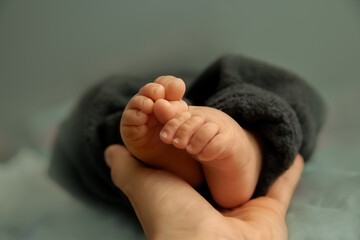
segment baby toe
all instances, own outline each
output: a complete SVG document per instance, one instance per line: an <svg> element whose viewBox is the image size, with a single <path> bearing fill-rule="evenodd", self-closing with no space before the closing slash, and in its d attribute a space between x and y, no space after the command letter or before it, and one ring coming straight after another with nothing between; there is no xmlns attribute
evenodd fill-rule
<svg viewBox="0 0 360 240"><path fill-rule="evenodd" d="M127 105L127 108L130 109L135 109L143 112L147 114L151 114L153 112L154 102L149 98L145 96L141 95L135 95L129 102Z"/></svg>
<svg viewBox="0 0 360 240"><path fill-rule="evenodd" d="M161 123L165 124L165 123L179 115L180 113L188 110L188 105L183 101L182 100L178 101L168 101L164 99L160 99L155 102L154 107L154 113L157 118Z"/></svg>
<svg viewBox="0 0 360 240"><path fill-rule="evenodd" d="M196 116L193 116L185 121L184 123L179 126L174 136L173 143L174 146L181 149L185 148L188 144L190 139L193 135L203 124L205 120L204 118Z"/></svg>
<svg viewBox="0 0 360 240"><path fill-rule="evenodd" d="M147 132L148 132L148 128L147 125L138 125L134 126L126 125L122 125L120 129L122 138L128 142L129 140L131 141L135 141L141 139L143 139Z"/></svg>
<svg viewBox="0 0 360 240"><path fill-rule="evenodd" d="M189 112L185 111L186 112L182 112L175 117L166 122L166 124L165 124L160 132L160 138L163 142L168 144L172 144L174 137L175 134L177 130L183 123L184 122L191 117L191 114Z"/></svg>
<svg viewBox="0 0 360 240"><path fill-rule="evenodd" d="M165 99L169 101L173 101L180 100L183 96L185 92L186 88L184 81L182 79L174 77L175 76L162 76L158 78L154 81L154 82L162 85L165 89Z"/></svg>
<svg viewBox="0 0 360 240"><path fill-rule="evenodd" d="M220 155L222 157L220 158L225 158L224 154L229 145L227 139L226 135L222 134L218 134L212 138L204 147L202 151L197 156L199 160L204 161L210 161L216 159L218 159Z"/></svg>
<svg viewBox="0 0 360 240"><path fill-rule="evenodd" d="M218 133L219 129L218 125L215 124L211 122L206 122L197 130L191 138L187 147L186 148L187 152L194 155L199 154L209 141Z"/></svg>
<svg viewBox="0 0 360 240"><path fill-rule="evenodd" d="M149 98L155 101L159 99L163 99L165 96L165 88L161 84L153 83L148 83L140 89L138 94Z"/></svg>
<svg viewBox="0 0 360 240"><path fill-rule="evenodd" d="M148 115L143 112L140 111L135 109L129 109L124 111L122 117L121 121L121 125L141 125L146 124L146 123L148 119Z"/></svg>

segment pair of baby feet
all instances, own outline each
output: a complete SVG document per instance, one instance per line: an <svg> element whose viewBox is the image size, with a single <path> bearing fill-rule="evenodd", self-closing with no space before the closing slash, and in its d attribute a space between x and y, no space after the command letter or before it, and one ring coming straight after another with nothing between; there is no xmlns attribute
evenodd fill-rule
<svg viewBox="0 0 360 240"><path fill-rule="evenodd" d="M240 127L238 123L222 111L213 108L196 106L188 106L182 99L185 92L185 84L181 79L170 76L163 76L156 79L153 83L149 83L142 87L139 91L129 102L124 110L120 125L121 136L129 152L148 166L168 171L178 175L194 187L200 186L205 179L215 202L221 206L227 208L238 206L250 199L256 186L261 169L261 149L258 141L252 133Z"/></svg>

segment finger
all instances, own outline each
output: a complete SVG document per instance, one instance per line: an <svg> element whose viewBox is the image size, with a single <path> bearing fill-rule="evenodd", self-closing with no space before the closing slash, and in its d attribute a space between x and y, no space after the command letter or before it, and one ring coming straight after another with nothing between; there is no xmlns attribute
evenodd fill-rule
<svg viewBox="0 0 360 240"><path fill-rule="evenodd" d="M154 170L145 167L132 156L124 146L120 145L110 145L105 151L105 159L107 164L111 169L111 175L113 183L119 188L128 196L128 189L131 187L128 185L136 184L143 178Z"/></svg>
<svg viewBox="0 0 360 240"><path fill-rule="evenodd" d="M105 157L107 165L111 168L111 176L114 183L117 187L125 193L133 205L155 205L160 199L164 200L164 193L168 194L170 198L171 198L182 193L184 197L188 195L194 195L196 192L186 181L175 175L164 171L152 169L145 166L131 156L125 147L120 145L111 145L105 151ZM154 209L155 206L153 206L148 209ZM171 203L175 199L171 199ZM156 208L160 208L157 205Z"/></svg>
<svg viewBox="0 0 360 240"><path fill-rule="evenodd" d="M111 168L112 178L116 186L120 188L127 196L132 204L137 215L147 236L156 229L164 226L164 222L175 221L176 224L179 221L177 217L181 214L187 222L190 218L184 217L188 214L195 218L191 215L196 210L203 213L212 208L210 204L197 193L192 187L179 177L164 171L149 169L132 157L125 147L118 145L112 145L105 150L105 158L108 165ZM194 217L199 217L198 214ZM198 204L200 201L202 204Z"/></svg>
<svg viewBox="0 0 360 240"><path fill-rule="evenodd" d="M294 192L299 181L303 170L304 165L304 161L301 155L298 154L295 159L293 163L288 170L283 173L273 184L269 189L266 196L275 200L280 203L281 208L280 212L285 216Z"/></svg>
<svg viewBox="0 0 360 240"><path fill-rule="evenodd" d="M140 221L147 236L151 236L154 231L158 228L159 223L156 222L159 206L158 205L158 200L153 198L160 195L154 191L156 188L155 180L150 178L155 171L145 167L130 155L130 154L124 146L118 145L111 145L105 151L105 159L107 164L111 169L111 176L114 183L119 189L123 191L130 201Z"/></svg>
<svg viewBox="0 0 360 240"><path fill-rule="evenodd" d="M141 199L153 199L153 204L157 198L164 198L163 193L166 192L175 195L180 192L190 194L196 192L185 180L173 174L164 171L152 169L145 166L133 157L124 146L118 145L110 145L105 151L105 159L107 164L111 169L111 174L112 180L117 187L125 193L130 199L135 201Z"/></svg>

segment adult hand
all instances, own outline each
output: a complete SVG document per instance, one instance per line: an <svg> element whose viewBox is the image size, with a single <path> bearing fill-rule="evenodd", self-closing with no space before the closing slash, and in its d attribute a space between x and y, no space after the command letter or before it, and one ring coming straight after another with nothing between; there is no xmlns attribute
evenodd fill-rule
<svg viewBox="0 0 360 240"><path fill-rule="evenodd" d="M126 194L132 204L145 232L147 239L175 239L209 239L271 239L278 240L287 239L287 229L285 221L286 213L292 196L303 170L303 160L300 154L296 157L293 164L283 175L279 177L269 190L266 196L251 200L238 208L227 210L217 210L211 205L188 184L179 177L164 171L147 168L131 156L124 146L118 145L111 145L105 152L105 158L110 169L113 183Z"/></svg>

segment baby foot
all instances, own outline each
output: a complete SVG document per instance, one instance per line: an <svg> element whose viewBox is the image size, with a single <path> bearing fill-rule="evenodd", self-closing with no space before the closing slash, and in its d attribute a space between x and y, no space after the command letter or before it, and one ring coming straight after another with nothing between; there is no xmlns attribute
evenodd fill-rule
<svg viewBox="0 0 360 240"><path fill-rule="evenodd" d="M137 94L131 99L124 110L120 125L121 136L126 146L130 153L146 164L152 167L169 171L176 174L181 177L194 187L199 186L203 180L203 176L200 164L185 152L171 145L166 144L159 139L159 133L165 122L177 115L186 115L188 107L186 103L182 100L185 90L185 85L182 80L171 76L158 77L153 83L150 83L141 88ZM162 107L158 108L155 103L160 100L165 101L171 107L166 111L162 111Z"/></svg>
<svg viewBox="0 0 360 240"><path fill-rule="evenodd" d="M190 106L188 110L179 113L165 124L160 133L160 138L164 143L169 144L179 149L183 149L191 155L201 163L206 179L208 185L214 199L220 206L229 208L239 206L250 199L255 189L261 169L261 154L260 147L255 137L249 132L241 127L238 123L225 113L216 109L205 107L198 107ZM167 103L163 100L157 103L157 105L162 104L163 112L171 107L170 103Z"/></svg>

